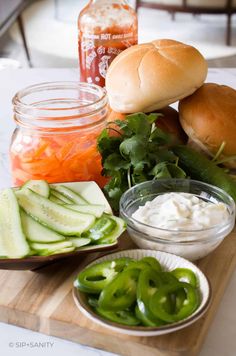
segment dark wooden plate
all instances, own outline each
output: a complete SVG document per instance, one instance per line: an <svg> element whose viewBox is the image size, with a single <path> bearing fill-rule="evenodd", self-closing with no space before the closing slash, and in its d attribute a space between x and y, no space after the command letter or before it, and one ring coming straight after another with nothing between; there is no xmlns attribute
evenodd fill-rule
<svg viewBox="0 0 236 356"><path fill-rule="evenodd" d="M18 258L10 259L8 258L0 259L0 269L11 270L36 270L46 266L59 260L71 258L76 256L80 256L91 253L100 252L102 253L107 251L114 250L118 248L118 241L113 244L107 245L100 245L84 247L83 249L70 252L66 253L62 253L49 256L34 256L23 258Z"/></svg>

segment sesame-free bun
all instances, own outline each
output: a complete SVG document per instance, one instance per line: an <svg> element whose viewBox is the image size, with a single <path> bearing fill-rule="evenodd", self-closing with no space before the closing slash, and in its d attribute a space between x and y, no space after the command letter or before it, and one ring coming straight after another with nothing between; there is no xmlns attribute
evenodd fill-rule
<svg viewBox="0 0 236 356"><path fill-rule="evenodd" d="M140 111L145 112L150 112L162 108L183 98L190 95L203 84L207 74L207 65L205 60L198 50L191 46L173 40L164 39L133 46L127 49L117 56L111 64L106 75L106 87L111 108L115 111L122 113L132 113Z"/></svg>
<svg viewBox="0 0 236 356"><path fill-rule="evenodd" d="M184 131L180 123L179 118L179 113L173 108L169 106L166 107L155 111L158 113L160 113L164 116L159 117L156 121L156 126L163 130L165 132L172 135L173 139L173 143L180 144L186 143L187 141L187 136Z"/></svg>
<svg viewBox="0 0 236 356"><path fill-rule="evenodd" d="M223 151L223 157L234 155L236 155L236 90L228 86L215 84L216 83L206 83L192 95L180 101L179 106L179 113L181 125L191 141L198 147L212 156L216 154L220 146L225 142L225 147ZM236 167L236 162L232 162L231 167Z"/></svg>

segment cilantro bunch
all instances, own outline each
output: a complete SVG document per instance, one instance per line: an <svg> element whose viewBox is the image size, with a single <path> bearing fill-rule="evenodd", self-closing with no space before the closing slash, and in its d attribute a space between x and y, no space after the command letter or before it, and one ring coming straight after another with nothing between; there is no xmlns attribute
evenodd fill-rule
<svg viewBox="0 0 236 356"><path fill-rule="evenodd" d="M173 137L163 131L154 124L160 114L153 113L148 115L143 113L137 113L135 114L127 115L125 121L117 120L108 124L107 128L102 131L97 141L98 149L102 157L102 163L103 167L102 174L107 177L111 178L104 188L104 190L113 209L118 212L120 197L127 189L139 183L149 180L163 178L185 178L186 174L178 165L178 157L172 152L170 148L173 142ZM116 131L116 135L111 135L111 131ZM114 129L114 124L117 126L118 130Z"/></svg>

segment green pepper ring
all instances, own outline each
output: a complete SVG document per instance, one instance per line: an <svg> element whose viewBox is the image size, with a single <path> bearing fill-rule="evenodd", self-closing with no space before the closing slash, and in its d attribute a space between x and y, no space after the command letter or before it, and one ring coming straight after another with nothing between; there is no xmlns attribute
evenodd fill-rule
<svg viewBox="0 0 236 356"><path fill-rule="evenodd" d="M158 318L166 322L171 323L180 321L186 318L192 314L198 307L200 303L199 300L198 290L191 285L187 283L183 282L178 282L170 284L164 285L151 297L149 305L152 313ZM172 314L168 313L163 307L168 294L171 293L175 293L180 289L184 289L186 293L186 298L182 305L178 311Z"/></svg>
<svg viewBox="0 0 236 356"><path fill-rule="evenodd" d="M111 280L116 277L119 271L123 270L133 259L123 257L125 258L121 258L109 261L105 261L101 263L92 265L81 271L78 275L76 282L76 287L82 291L88 293L96 294L100 293Z"/></svg>

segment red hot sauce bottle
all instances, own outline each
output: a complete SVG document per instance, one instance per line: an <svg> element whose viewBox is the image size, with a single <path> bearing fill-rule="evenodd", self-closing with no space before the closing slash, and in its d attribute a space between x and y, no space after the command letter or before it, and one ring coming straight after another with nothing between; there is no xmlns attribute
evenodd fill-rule
<svg viewBox="0 0 236 356"><path fill-rule="evenodd" d="M79 31L78 42L80 69L80 80L83 82L93 83L103 87L105 84L105 78L108 67L112 61L120 52L133 45L137 44L138 40L137 30L138 32L137 15L134 10L128 5L127 1L121 0L91 0L88 4L81 12L78 19L78 27Z"/></svg>

